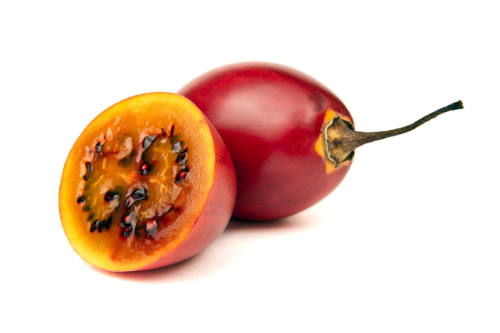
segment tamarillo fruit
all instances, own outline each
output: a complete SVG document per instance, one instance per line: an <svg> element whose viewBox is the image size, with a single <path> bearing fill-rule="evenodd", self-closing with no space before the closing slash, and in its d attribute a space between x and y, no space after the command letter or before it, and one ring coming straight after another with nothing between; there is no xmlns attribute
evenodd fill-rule
<svg viewBox="0 0 500 333"><path fill-rule="evenodd" d="M215 126L224 140L231 155L235 168L238 188L233 217L246 220L270 220L286 217L307 209L331 193L345 177L353 161L355 148L367 143L407 132L444 112L464 108L460 101L434 112L411 125L391 131L368 133L355 131L353 118L343 102L330 90L312 77L292 68L270 63L249 62L228 65L214 69L196 78L177 91L196 104Z"/></svg>
<svg viewBox="0 0 500 333"><path fill-rule="evenodd" d="M59 194L59 206L62 225L69 242L74 249L85 261L99 268L111 271L129 271L150 269L169 265L191 257L209 245L223 231L229 220L234 206L236 191L236 181L232 161L225 145L215 128L193 103L181 96L170 93L153 93L135 96L119 102L98 115L81 133L69 153L63 170Z"/></svg>

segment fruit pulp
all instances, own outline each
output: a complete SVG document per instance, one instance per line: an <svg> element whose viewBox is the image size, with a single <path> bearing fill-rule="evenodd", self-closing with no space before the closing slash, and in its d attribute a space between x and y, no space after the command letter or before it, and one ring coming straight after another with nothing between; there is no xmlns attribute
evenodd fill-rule
<svg viewBox="0 0 500 333"><path fill-rule="evenodd" d="M160 93L137 96L118 103L99 115L81 134L70 153L64 169L60 190L60 211L64 229L69 240L76 252L93 265L110 270L133 270L152 263L177 247L188 235L201 213L209 195L214 178L215 154L212 133L202 115L193 104L181 96Z"/></svg>

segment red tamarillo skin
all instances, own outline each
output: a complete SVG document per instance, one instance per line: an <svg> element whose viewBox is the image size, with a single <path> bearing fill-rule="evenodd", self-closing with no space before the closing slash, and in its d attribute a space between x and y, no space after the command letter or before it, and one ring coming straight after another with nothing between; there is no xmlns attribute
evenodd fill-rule
<svg viewBox="0 0 500 333"><path fill-rule="evenodd" d="M231 155L235 168L237 180L237 194L233 217L246 220L270 220L282 218L301 212L323 199L339 185L349 170L352 160L352 154L348 160L337 166L326 159L322 133L326 123L337 116L353 126L352 117L342 101L331 91L315 79L295 69L275 64L250 62L234 64L218 68L208 72L195 79L180 89L178 93L188 98L210 119L222 137Z"/></svg>

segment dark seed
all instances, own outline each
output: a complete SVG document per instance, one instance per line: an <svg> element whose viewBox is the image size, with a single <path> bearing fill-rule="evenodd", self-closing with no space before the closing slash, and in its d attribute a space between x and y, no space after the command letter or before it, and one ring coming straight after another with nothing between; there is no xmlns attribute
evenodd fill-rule
<svg viewBox="0 0 500 333"><path fill-rule="evenodd" d="M135 201L132 197L128 197L125 202L125 206L127 209L130 208Z"/></svg>
<svg viewBox="0 0 500 333"><path fill-rule="evenodd" d="M182 147L182 143L181 141L176 143L172 146L172 148L173 152L176 153L180 151Z"/></svg>
<svg viewBox="0 0 500 333"><path fill-rule="evenodd" d="M98 224L98 220L95 220L92 224L90 230L90 232L96 231L94 230L96 229Z"/></svg>
<svg viewBox="0 0 500 333"><path fill-rule="evenodd" d="M129 225L123 230L122 235L124 237L128 237L130 234L133 228L132 225Z"/></svg>
<svg viewBox="0 0 500 333"><path fill-rule="evenodd" d="M187 150L185 150L185 151L178 155L178 157L176 159L176 163L180 163L184 161L187 157Z"/></svg>
<svg viewBox="0 0 500 333"><path fill-rule="evenodd" d="M135 213L133 212L131 212L127 214L122 218L122 222L125 227L125 225L129 225L131 224L133 219L135 215Z"/></svg>
<svg viewBox="0 0 500 333"><path fill-rule="evenodd" d="M166 133L163 128L161 128L162 136L166 136Z"/></svg>
<svg viewBox="0 0 500 333"><path fill-rule="evenodd" d="M156 136L148 136L144 138L143 145L143 147L146 151L154 140Z"/></svg>
<svg viewBox="0 0 500 333"><path fill-rule="evenodd" d="M149 173L151 169L151 165L149 163L145 162L140 166L140 170L139 171L141 175L145 175Z"/></svg>
<svg viewBox="0 0 500 333"><path fill-rule="evenodd" d="M85 205L82 209L82 211L87 212L91 210L91 206L89 205Z"/></svg>
<svg viewBox="0 0 500 333"><path fill-rule="evenodd" d="M101 152L102 146L100 142L97 142L95 149L98 154Z"/></svg>
<svg viewBox="0 0 500 333"><path fill-rule="evenodd" d="M172 125L170 133L170 137L172 137L174 133L174 125Z"/></svg>
<svg viewBox="0 0 500 333"><path fill-rule="evenodd" d="M110 216L106 222L106 230L108 230L111 225L112 221L112 217Z"/></svg>
<svg viewBox="0 0 500 333"><path fill-rule="evenodd" d="M83 196L79 196L77 200L77 203L82 203L86 202L86 197L82 195Z"/></svg>
<svg viewBox="0 0 500 333"><path fill-rule="evenodd" d="M103 222L102 220L98 227L98 231L99 233L103 231L102 230L105 228L106 221L103 220Z"/></svg>
<svg viewBox="0 0 500 333"><path fill-rule="evenodd" d="M111 201L119 198L119 192L115 190L111 190L107 192L106 191L105 197L104 197L107 202L109 202Z"/></svg>
<svg viewBox="0 0 500 333"><path fill-rule="evenodd" d="M93 167L91 163L89 162L87 162L85 163L87 172L89 174L93 171Z"/></svg>
<svg viewBox="0 0 500 333"><path fill-rule="evenodd" d="M145 228L147 232L147 233L151 235L155 233L157 229L157 225L156 221L152 220L147 222Z"/></svg>
<svg viewBox="0 0 500 333"><path fill-rule="evenodd" d="M179 172L176 176L175 181L176 184L180 184L185 178L186 177L189 170L189 168L187 168L180 171Z"/></svg>
<svg viewBox="0 0 500 333"><path fill-rule="evenodd" d="M88 220L89 222L94 218L95 214L96 213L91 213L89 216Z"/></svg>
<svg viewBox="0 0 500 333"><path fill-rule="evenodd" d="M132 194L132 198L136 200L142 200L146 198L147 193L146 189L141 189L143 188L135 190Z"/></svg>

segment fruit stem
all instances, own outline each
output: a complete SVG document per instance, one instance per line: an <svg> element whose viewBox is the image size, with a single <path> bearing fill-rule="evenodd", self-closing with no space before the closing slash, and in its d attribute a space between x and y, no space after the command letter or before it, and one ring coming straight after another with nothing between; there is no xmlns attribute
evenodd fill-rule
<svg viewBox="0 0 500 333"><path fill-rule="evenodd" d="M446 112L465 108L460 100L431 113L411 124L400 128L386 131L374 132L360 132L354 131L352 126L349 122L338 117L334 118L330 123L326 125L323 133L324 141L324 145L326 150L325 154L328 160L337 166L346 161L351 159L354 154L354 150L364 144L409 132L432 119Z"/></svg>

